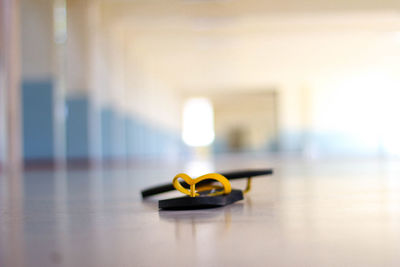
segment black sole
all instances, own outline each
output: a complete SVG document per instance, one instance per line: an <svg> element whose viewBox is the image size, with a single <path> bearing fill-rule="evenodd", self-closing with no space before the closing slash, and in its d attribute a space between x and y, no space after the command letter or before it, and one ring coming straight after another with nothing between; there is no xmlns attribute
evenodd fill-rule
<svg viewBox="0 0 400 267"><path fill-rule="evenodd" d="M243 194L241 190L232 190L230 194L225 195L211 196L187 197L189 196L182 197L163 200L159 200L159 208L163 210L184 210L203 209L220 207L228 205L243 199Z"/></svg>

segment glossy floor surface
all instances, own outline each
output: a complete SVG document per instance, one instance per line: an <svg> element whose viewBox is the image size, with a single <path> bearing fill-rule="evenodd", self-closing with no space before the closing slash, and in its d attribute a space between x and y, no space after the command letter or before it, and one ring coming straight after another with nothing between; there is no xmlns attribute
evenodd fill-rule
<svg viewBox="0 0 400 267"><path fill-rule="evenodd" d="M136 167L100 170L56 172L38 171L0 177L0 266L220 266L400 266L400 160L313 160L261 158L232 158L211 163L194 162L185 165L149 164ZM192 211L158 211L156 199L143 202L140 196L140 189L171 180L174 175L183 170L193 174L198 174L212 170L232 170L250 167L274 167L275 175L254 179L252 191L239 203L223 208ZM234 188L244 188L245 181L232 182Z"/></svg>

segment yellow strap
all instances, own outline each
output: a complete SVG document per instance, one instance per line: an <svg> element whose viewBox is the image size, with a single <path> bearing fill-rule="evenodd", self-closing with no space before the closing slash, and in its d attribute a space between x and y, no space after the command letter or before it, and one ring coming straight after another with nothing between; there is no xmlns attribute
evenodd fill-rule
<svg viewBox="0 0 400 267"><path fill-rule="evenodd" d="M251 181L252 181L251 177L248 177L246 187L243 191L244 194L248 193L251 189Z"/></svg>
<svg viewBox="0 0 400 267"><path fill-rule="evenodd" d="M229 194L231 191L231 187L230 183L228 179L221 175L216 173L212 173L201 176L195 179L192 179L191 177L184 173L180 173L175 176L172 183L176 190L177 190L183 193L192 197L200 196L199 195L196 191L195 185L200 182L204 180L215 180L221 183L223 187L223 194ZM179 181L179 178L183 179L190 187L190 191L182 186Z"/></svg>

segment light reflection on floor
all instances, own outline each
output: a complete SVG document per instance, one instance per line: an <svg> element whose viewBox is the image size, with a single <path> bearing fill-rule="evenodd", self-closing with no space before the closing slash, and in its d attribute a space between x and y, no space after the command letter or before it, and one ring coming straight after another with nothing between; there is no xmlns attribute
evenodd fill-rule
<svg viewBox="0 0 400 267"><path fill-rule="evenodd" d="M212 162L193 162L184 166L155 164L101 170L49 171L32 172L0 178L0 266L189 266L230 266L301 266L399 266L400 262L400 160L317 160L258 158L236 158L217 159ZM170 180L177 173L183 170L194 173L211 170L228 170L258 167L275 167L275 176L254 179L254 188L244 201L224 208L207 210L172 212L158 211L156 199L143 202L140 196L140 189ZM234 188L244 188L245 181L233 182Z"/></svg>

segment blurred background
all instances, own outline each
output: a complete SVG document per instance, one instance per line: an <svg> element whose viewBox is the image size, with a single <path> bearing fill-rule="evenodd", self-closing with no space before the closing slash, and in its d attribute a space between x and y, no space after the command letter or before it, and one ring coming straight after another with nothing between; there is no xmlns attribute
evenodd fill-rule
<svg viewBox="0 0 400 267"><path fill-rule="evenodd" d="M388 0L313 1L163 0L1 0L0 47L0 165L49 168L67 165L85 167L101 164L130 163L152 160L163 162L177 161L200 157L216 157L220 155L264 155L315 158L349 157L390 158L400 155L400 124L397 119L400 112L400 2Z"/></svg>

